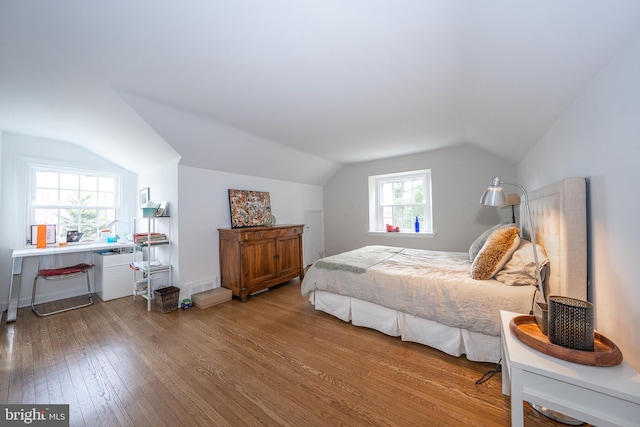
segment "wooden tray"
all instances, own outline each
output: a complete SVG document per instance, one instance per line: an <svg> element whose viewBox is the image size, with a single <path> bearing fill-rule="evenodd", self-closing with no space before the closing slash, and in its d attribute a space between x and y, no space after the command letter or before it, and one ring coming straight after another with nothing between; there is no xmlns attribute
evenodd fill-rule
<svg viewBox="0 0 640 427"><path fill-rule="evenodd" d="M543 334L536 322L534 316L529 315L515 316L510 322L509 326L512 333L521 341L527 345L541 352L557 358L571 362L587 365L603 367L615 366L621 363L623 359L622 353L616 345L610 340L597 332L594 333L594 352L573 349L557 345L550 342L547 336Z"/></svg>

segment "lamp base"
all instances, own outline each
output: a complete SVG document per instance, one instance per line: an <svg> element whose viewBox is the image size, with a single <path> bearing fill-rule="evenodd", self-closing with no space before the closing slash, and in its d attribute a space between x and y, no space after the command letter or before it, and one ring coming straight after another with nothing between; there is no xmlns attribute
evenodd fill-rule
<svg viewBox="0 0 640 427"><path fill-rule="evenodd" d="M528 402L531 407L535 410L548 418L559 422L568 425L575 425L575 426L584 424L584 422L552 410L543 406Z"/></svg>

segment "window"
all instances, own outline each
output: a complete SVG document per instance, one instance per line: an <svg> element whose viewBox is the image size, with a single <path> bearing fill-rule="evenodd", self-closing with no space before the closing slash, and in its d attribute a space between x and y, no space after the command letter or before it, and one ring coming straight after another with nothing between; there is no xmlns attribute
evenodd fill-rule
<svg viewBox="0 0 640 427"><path fill-rule="evenodd" d="M386 232L386 225L398 226L401 232L415 232L414 225L417 216L420 223L420 232L427 233L433 233L431 202L431 174L430 170L415 171L392 174L369 176L369 201L370 211L369 232Z"/></svg>
<svg viewBox="0 0 640 427"><path fill-rule="evenodd" d="M83 238L95 239L99 237L98 233L107 223L116 219L119 206L119 176L64 168L31 165L30 170L31 183L30 187L29 224L51 224L56 225L58 241L66 241L66 231L75 230L84 233ZM28 232L27 239L31 237Z"/></svg>

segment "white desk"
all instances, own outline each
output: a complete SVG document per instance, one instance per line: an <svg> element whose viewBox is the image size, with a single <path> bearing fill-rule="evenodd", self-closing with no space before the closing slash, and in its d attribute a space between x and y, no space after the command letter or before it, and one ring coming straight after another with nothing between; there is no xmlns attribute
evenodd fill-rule
<svg viewBox="0 0 640 427"><path fill-rule="evenodd" d="M85 243L73 244L63 247L53 246L39 249L35 248L19 249L12 250L13 265L12 266L12 274L9 291L9 303L7 311L7 322L12 322L16 320L20 290L20 284L23 258L48 255L57 255L82 252L95 252L105 250L134 247L133 242L121 243L111 243L102 242L98 243Z"/></svg>
<svg viewBox="0 0 640 427"><path fill-rule="evenodd" d="M588 423L600 426L637 426L640 422L640 374L624 361L619 365L611 367L599 367L583 365L562 360L542 353L526 345L511 333L509 326L510 320L520 314L501 311L502 389L504 395L511 395L511 426L523 426L523 401L531 402Z"/></svg>

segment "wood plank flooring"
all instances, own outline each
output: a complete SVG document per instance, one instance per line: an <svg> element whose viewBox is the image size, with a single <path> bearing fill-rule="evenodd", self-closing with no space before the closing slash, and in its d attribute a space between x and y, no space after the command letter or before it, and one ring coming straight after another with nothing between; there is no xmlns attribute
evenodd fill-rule
<svg viewBox="0 0 640 427"><path fill-rule="evenodd" d="M19 309L17 322L0 325L0 402L28 404L69 404L71 426L466 426L510 426L510 401L501 392L501 373L479 386L474 382L496 366L453 357L418 344L408 343L369 329L355 327L314 309L300 294L300 281L291 281L241 303L236 299L208 309L193 308L164 314L146 311L146 300L127 298L104 302L97 298L93 306L42 318L36 317L29 308ZM525 426L556 426L561 424L549 420L525 405Z"/></svg>

